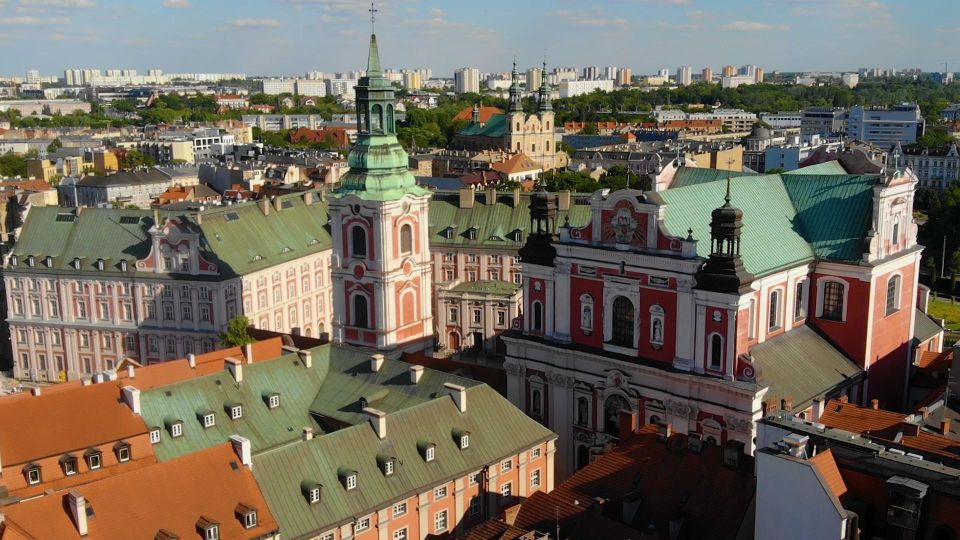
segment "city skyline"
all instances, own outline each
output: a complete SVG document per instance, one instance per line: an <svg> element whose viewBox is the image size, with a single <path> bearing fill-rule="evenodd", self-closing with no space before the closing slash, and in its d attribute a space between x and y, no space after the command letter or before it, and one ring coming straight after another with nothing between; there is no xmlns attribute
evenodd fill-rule
<svg viewBox="0 0 960 540"><path fill-rule="evenodd" d="M377 32L382 41L393 44L383 58L386 67L432 67L436 76L452 76L454 69L467 65L485 71L507 71L515 54L521 67L537 66L545 55L551 66L613 65L631 67L636 74L651 73L662 67L691 66L695 69L756 63L771 71L852 70L863 67L921 68L930 71L943 69L943 62L960 65L960 57L946 48L950 35L960 34L960 27L944 23L957 8L946 0L930 0L921 11L904 1L856 0L739 0L721 5L703 0L611 0L586 9L569 1L512 3L492 0L479 7L429 0L404 0L378 3ZM67 68L131 68L143 72L155 66L169 72L242 72L252 75L297 75L310 70L341 71L360 68L355 59L363 56L360 36L370 32L369 3L359 0L281 0L255 3L185 0L151 0L129 4L107 0L0 0L0 44L17 48L19 54L6 58L3 75L21 75L28 69L39 69L45 76L61 76ZM623 45L638 39L637 47ZM29 40L31 47L16 47Z"/></svg>

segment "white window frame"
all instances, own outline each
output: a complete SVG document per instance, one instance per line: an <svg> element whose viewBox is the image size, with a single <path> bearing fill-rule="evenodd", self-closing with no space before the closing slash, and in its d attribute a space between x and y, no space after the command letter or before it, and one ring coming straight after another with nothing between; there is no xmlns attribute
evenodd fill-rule
<svg viewBox="0 0 960 540"><path fill-rule="evenodd" d="M231 419L235 419L234 420L242 418L243 414L242 409L242 405L234 405L230 407L230 413Z"/></svg>
<svg viewBox="0 0 960 540"><path fill-rule="evenodd" d="M898 271L889 275L885 288L885 317L894 315L900 312L902 308L902 301L903 277ZM894 293L894 305L892 310L889 309L889 301L887 297L889 296L889 286L896 278L896 287Z"/></svg>
<svg viewBox="0 0 960 540"><path fill-rule="evenodd" d="M473 486L479 485L481 472L477 471L478 472L471 473L468 478L468 485L472 487Z"/></svg>
<svg viewBox="0 0 960 540"><path fill-rule="evenodd" d="M509 459L502 461L500 465L501 472L505 472L510 471L512 470L512 466L513 464L512 459Z"/></svg>
<svg viewBox="0 0 960 540"><path fill-rule="evenodd" d="M250 511L244 515L244 525L246 529L255 528L258 524L258 517L256 511Z"/></svg>
<svg viewBox="0 0 960 540"><path fill-rule="evenodd" d="M460 441L459 443L460 449L465 449L469 447L469 434L465 434L460 437Z"/></svg>
<svg viewBox="0 0 960 540"><path fill-rule="evenodd" d="M530 450L530 459L532 460L539 459L542 455L542 450L539 446Z"/></svg>
<svg viewBox="0 0 960 540"><path fill-rule="evenodd" d="M214 427L216 424L215 413L207 413L203 415L203 424L204 428Z"/></svg>
<svg viewBox="0 0 960 540"><path fill-rule="evenodd" d="M508 481L500 484L500 493L503 498L508 500L512 498L513 494L512 481Z"/></svg>
<svg viewBox="0 0 960 540"><path fill-rule="evenodd" d="M448 488L445 484L441 486L437 486L434 490L434 500L440 500L446 498L448 494Z"/></svg>
<svg viewBox="0 0 960 540"><path fill-rule="evenodd" d="M127 462L131 460L131 446L122 446L117 449L117 457L119 462Z"/></svg>
<svg viewBox="0 0 960 540"><path fill-rule="evenodd" d="M427 462L431 462L435 460L435 447L431 446L430 446L425 449L425 461Z"/></svg>
<svg viewBox="0 0 960 540"><path fill-rule="evenodd" d="M40 467L35 467L27 470L27 477L28 485L36 485L41 483L42 479L42 475Z"/></svg>
<svg viewBox="0 0 960 540"><path fill-rule="evenodd" d="M392 508L392 516L395 518L402 516L406 514L408 510L408 506L406 501L402 501L394 504Z"/></svg>
<svg viewBox="0 0 960 540"><path fill-rule="evenodd" d="M438 511L434 515L434 533L441 533L446 532L449 528L448 511L446 509Z"/></svg>
<svg viewBox="0 0 960 540"><path fill-rule="evenodd" d="M96 453L92 453L87 456L87 462L89 470L96 470L102 467L102 455L98 452Z"/></svg>
<svg viewBox="0 0 960 540"><path fill-rule="evenodd" d="M206 540L219 540L220 536L219 525L217 524L211 524L206 528L205 532L205 536Z"/></svg>
<svg viewBox="0 0 960 540"><path fill-rule="evenodd" d="M394 531L392 535L393 540L409 540L409 533L407 527L403 527Z"/></svg>
<svg viewBox="0 0 960 540"><path fill-rule="evenodd" d="M542 469L538 468L531 471L530 476L530 483L531 489L538 489L541 485L541 470Z"/></svg>
<svg viewBox="0 0 960 540"><path fill-rule="evenodd" d="M394 462L391 458L391 460L386 460L384 463L384 475L387 476L392 475L394 472Z"/></svg>
<svg viewBox="0 0 960 540"><path fill-rule="evenodd" d="M817 287L817 297L816 314L817 318L833 322L846 322L848 314L848 305L851 289L850 282L845 279L835 276L823 276L818 278L816 283ZM844 286L841 310L841 318L839 321L831 319L823 319L824 297L825 287L827 282L836 282Z"/></svg>
<svg viewBox="0 0 960 540"><path fill-rule="evenodd" d="M177 438L183 436L183 425L181 422L177 422L171 425L171 437Z"/></svg>
<svg viewBox="0 0 960 540"><path fill-rule="evenodd" d="M371 520L370 516L366 516L362 518L359 518L356 522L354 530L355 530L355 533L365 531L370 529L371 524Z"/></svg>
<svg viewBox="0 0 960 540"><path fill-rule="evenodd" d="M268 407L271 409L279 408L280 404L280 398L279 394L273 394L268 397Z"/></svg>
<svg viewBox="0 0 960 540"><path fill-rule="evenodd" d="M160 429L152 429L149 434L151 444L158 444L161 440L161 436Z"/></svg>
<svg viewBox="0 0 960 540"><path fill-rule="evenodd" d="M320 501L321 491L319 487L315 486L309 489L308 494L308 500L309 504L315 504Z"/></svg>
<svg viewBox="0 0 960 540"><path fill-rule="evenodd" d="M805 279L795 281L794 288L794 320L799 321L805 319L807 316L807 312L809 289L809 281ZM797 295L797 290L798 286L801 294Z"/></svg>
<svg viewBox="0 0 960 540"><path fill-rule="evenodd" d="M345 483L346 489L349 491L357 488L358 481L356 473L351 473L346 476Z"/></svg>

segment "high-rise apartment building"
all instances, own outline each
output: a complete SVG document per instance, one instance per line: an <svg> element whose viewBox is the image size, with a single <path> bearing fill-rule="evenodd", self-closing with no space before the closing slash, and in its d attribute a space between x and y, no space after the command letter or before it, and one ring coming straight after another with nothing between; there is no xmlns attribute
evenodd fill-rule
<svg viewBox="0 0 960 540"><path fill-rule="evenodd" d="M604 68L603 74L603 78L606 79L617 80L619 71L619 68L615 66L608 66Z"/></svg>
<svg viewBox="0 0 960 540"><path fill-rule="evenodd" d="M632 70L629 68L621 68L617 74L616 83L619 86L629 86L632 81Z"/></svg>
<svg viewBox="0 0 960 540"><path fill-rule="evenodd" d="M666 79L669 79L670 74L670 70L667 68L662 68L657 71L657 76L662 77Z"/></svg>
<svg viewBox="0 0 960 540"><path fill-rule="evenodd" d="M466 93L479 93L480 87L480 71L476 68L464 67L456 71L454 75L454 91L459 94Z"/></svg>
<svg viewBox="0 0 960 540"><path fill-rule="evenodd" d="M587 80L589 81L596 80L600 78L600 68L596 66L592 66L583 68L583 80Z"/></svg>
<svg viewBox="0 0 960 540"><path fill-rule="evenodd" d="M676 83L682 86L691 84L692 80L692 68L689 66L680 66L677 70Z"/></svg>
<svg viewBox="0 0 960 540"><path fill-rule="evenodd" d="M538 91L543 81L544 73L543 68L529 68L526 73L526 91L529 92Z"/></svg>
<svg viewBox="0 0 960 540"><path fill-rule="evenodd" d="M712 68L708 67L707 67L702 70L702 80L709 83L713 80L713 76L714 74Z"/></svg>
<svg viewBox="0 0 960 540"><path fill-rule="evenodd" d="M898 143L907 144L916 142L924 133L925 123L918 105L914 103L903 103L888 109L867 109L861 106L855 106L850 110L848 120L848 136L853 139L878 145L883 148L889 148Z"/></svg>
<svg viewBox="0 0 960 540"><path fill-rule="evenodd" d="M722 68L721 75L725 77L728 77L736 75L737 71L736 67L732 65L726 65Z"/></svg>

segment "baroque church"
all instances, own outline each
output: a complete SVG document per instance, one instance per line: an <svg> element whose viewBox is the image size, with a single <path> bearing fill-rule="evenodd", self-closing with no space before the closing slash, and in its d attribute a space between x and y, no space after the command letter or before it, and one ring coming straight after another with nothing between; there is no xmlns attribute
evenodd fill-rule
<svg viewBox="0 0 960 540"><path fill-rule="evenodd" d="M470 123L455 136L450 146L454 149L465 150L497 150L512 154L523 154L542 165L544 170L552 170L566 167L569 162L569 155L557 147L562 137L557 133L550 93L552 88L544 81L538 90L537 111L529 115L524 112L517 68L514 61L511 75L512 81L509 92L509 110L505 113L495 114L484 119L479 104L474 107ZM546 62L543 67L546 74Z"/></svg>

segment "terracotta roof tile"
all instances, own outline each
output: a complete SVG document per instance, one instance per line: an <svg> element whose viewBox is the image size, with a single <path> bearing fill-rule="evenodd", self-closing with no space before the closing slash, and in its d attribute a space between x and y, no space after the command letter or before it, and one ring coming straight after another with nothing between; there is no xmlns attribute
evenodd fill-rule
<svg viewBox="0 0 960 540"><path fill-rule="evenodd" d="M479 119L481 123L485 123L489 121L492 116L503 114L503 111L496 107L484 106L480 106L480 117ZM472 121L473 115L473 107L467 107L459 112L454 118L453 120Z"/></svg>
<svg viewBox="0 0 960 540"><path fill-rule="evenodd" d="M221 538L260 538L278 530L277 523L266 503L250 470L240 464L229 443L223 444L176 459L81 486L75 490L85 497L93 512L88 511L88 540L126 538L153 538L162 527L182 538L197 538L197 521L203 516L219 523ZM56 538L61 539L80 538L69 513L65 508L67 493L60 492L3 508L7 522L23 530L27 538ZM239 503L257 509L258 525L244 529L236 510Z"/></svg>
<svg viewBox="0 0 960 540"><path fill-rule="evenodd" d="M541 170L544 169L542 165L534 161L522 152L514 155L505 161L491 164L491 168L496 171L507 174L511 174Z"/></svg>
<svg viewBox="0 0 960 540"><path fill-rule="evenodd" d="M847 492L847 487L841 475L836 462L830 449L826 449L808 460L820 473L826 482L829 489L840 500Z"/></svg>

